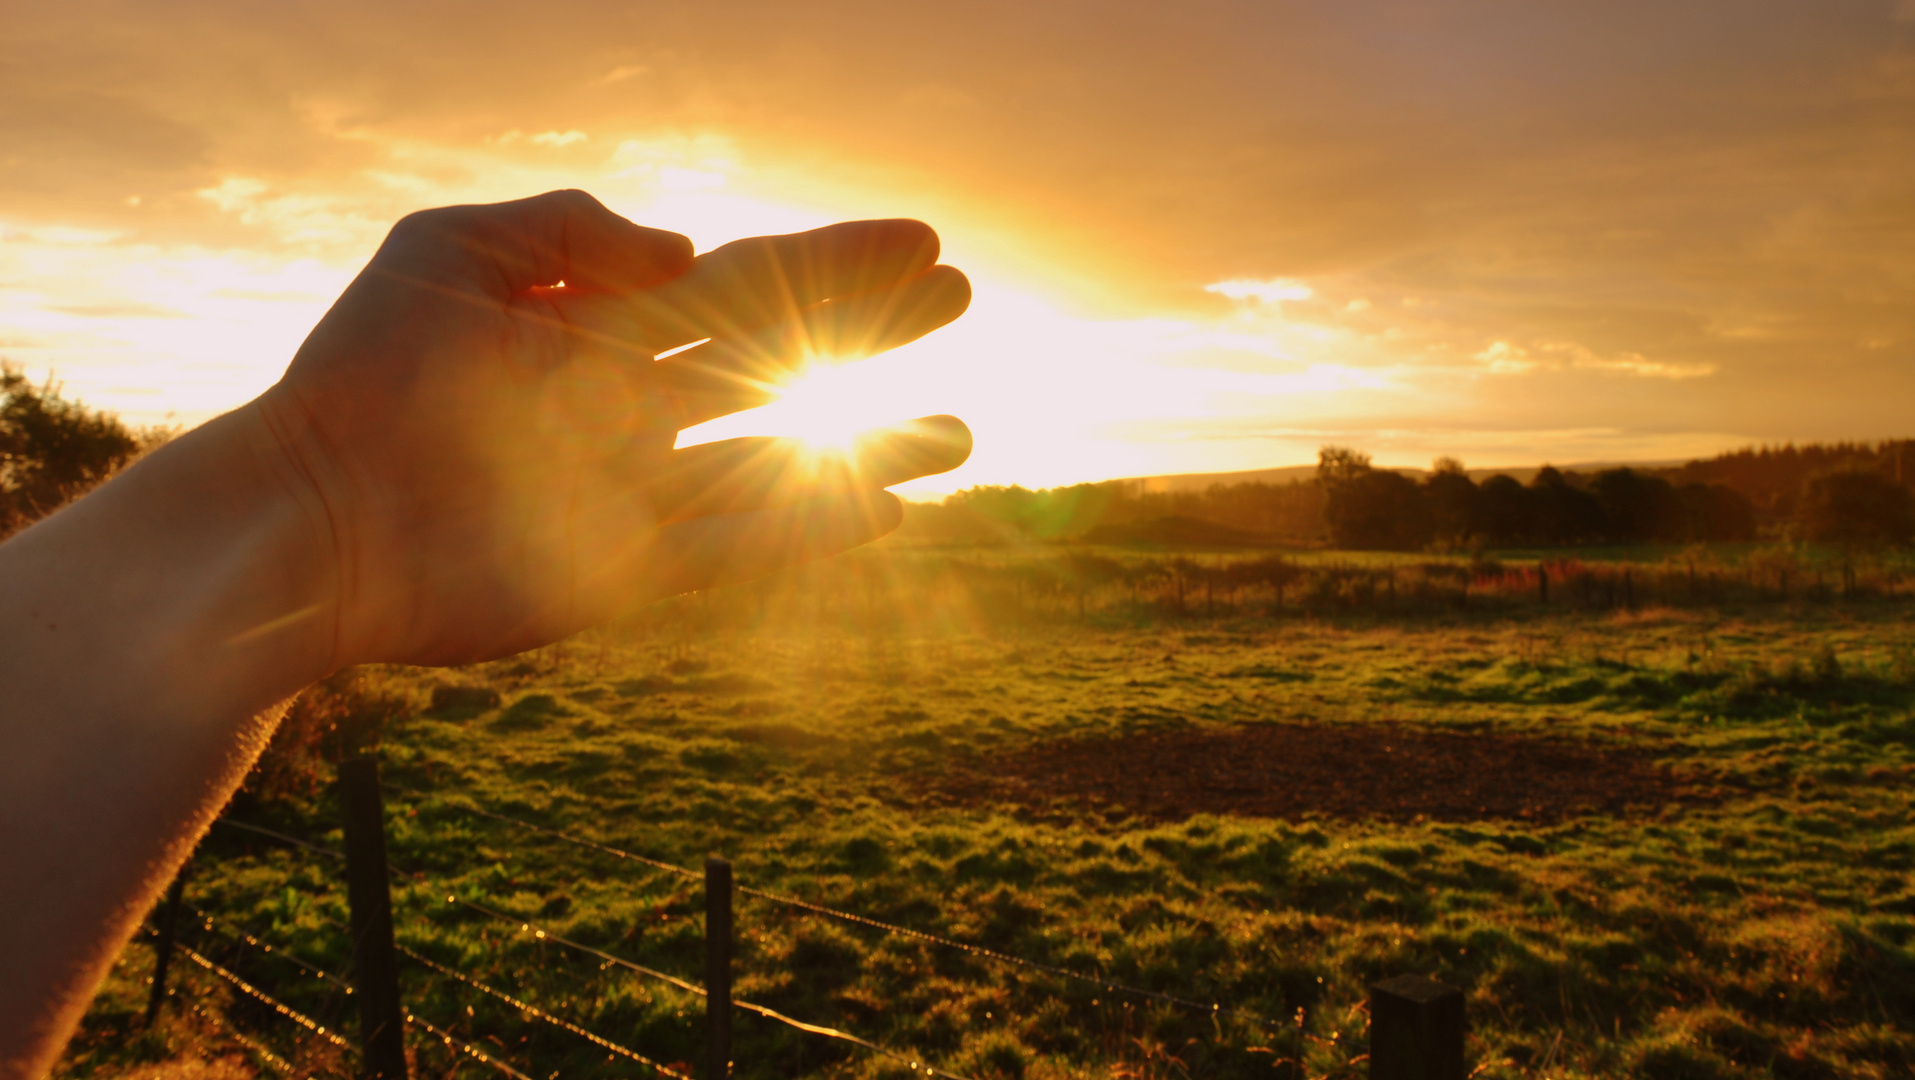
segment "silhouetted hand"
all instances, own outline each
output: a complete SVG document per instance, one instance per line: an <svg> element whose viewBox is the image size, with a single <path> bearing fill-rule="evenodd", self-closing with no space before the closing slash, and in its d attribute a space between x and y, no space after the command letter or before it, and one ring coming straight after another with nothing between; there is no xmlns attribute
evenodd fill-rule
<svg viewBox="0 0 1915 1080"><path fill-rule="evenodd" d="M863 440L850 461L820 461L789 440L751 439L673 450L680 428L769 400L777 378L813 355L867 355L914 339L962 314L970 295L962 273L936 264L937 236L917 221L857 221L799 234L738 241L694 259L685 237L635 226L580 191L560 191L510 203L429 210L405 218L300 349L287 374L256 405L290 466L290 483L318 521L336 591L334 666L371 661L447 664L491 658L550 642L649 599L741 579L865 542L895 528L902 510L883 487L960 464L969 453L969 432L954 418L932 418ZM661 361L654 355L710 339Z"/></svg>

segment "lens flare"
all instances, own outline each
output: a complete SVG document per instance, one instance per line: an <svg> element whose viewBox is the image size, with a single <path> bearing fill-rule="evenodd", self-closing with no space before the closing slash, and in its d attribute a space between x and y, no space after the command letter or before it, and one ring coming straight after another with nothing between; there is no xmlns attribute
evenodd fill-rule
<svg viewBox="0 0 1915 1080"><path fill-rule="evenodd" d="M860 434L897 417L886 415L883 402L868 380L860 380L858 368L818 361L806 369L780 390L778 400L764 407L761 422L767 431L801 440L819 454L849 454Z"/></svg>

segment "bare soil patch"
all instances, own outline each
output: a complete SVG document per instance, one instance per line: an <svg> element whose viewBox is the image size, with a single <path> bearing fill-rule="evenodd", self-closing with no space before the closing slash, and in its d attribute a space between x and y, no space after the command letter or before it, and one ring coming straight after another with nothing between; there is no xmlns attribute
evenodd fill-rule
<svg viewBox="0 0 1915 1080"><path fill-rule="evenodd" d="M1348 819L1468 821L1500 819L1545 823L1583 814L1651 814L1668 803L1706 800L1641 750L1574 740L1504 734L1439 732L1386 725L1257 724L1236 729L1158 732L1111 738L1060 741L976 760L931 782L944 800L964 805L1009 803L1033 810L1085 809L1107 815L1132 815L1154 821L1179 821L1198 814L1295 819L1311 815Z"/></svg>

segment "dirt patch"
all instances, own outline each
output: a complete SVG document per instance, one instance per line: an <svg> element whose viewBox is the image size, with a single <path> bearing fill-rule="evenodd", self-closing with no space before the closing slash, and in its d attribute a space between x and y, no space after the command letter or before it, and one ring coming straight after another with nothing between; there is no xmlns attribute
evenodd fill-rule
<svg viewBox="0 0 1915 1080"><path fill-rule="evenodd" d="M1704 798L1641 751L1575 740L1440 732L1381 725L1260 724L1232 730L1163 732L1104 739L1060 741L983 759L930 782L944 801L973 805L1006 802L1040 811L1075 808L1175 822L1199 813L1294 819L1310 814L1349 819L1470 821L1502 818L1544 823L1582 814L1638 814Z"/></svg>

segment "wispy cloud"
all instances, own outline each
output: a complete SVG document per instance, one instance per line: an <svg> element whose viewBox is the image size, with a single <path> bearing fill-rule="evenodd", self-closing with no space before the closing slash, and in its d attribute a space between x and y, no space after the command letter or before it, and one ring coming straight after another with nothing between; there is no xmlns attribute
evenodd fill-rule
<svg viewBox="0 0 1915 1080"><path fill-rule="evenodd" d="M1240 278L1217 282L1203 286L1206 292L1217 294L1235 300L1249 300L1264 304L1273 304L1288 300L1307 300L1315 294L1312 288L1303 282L1287 278L1255 279Z"/></svg>

